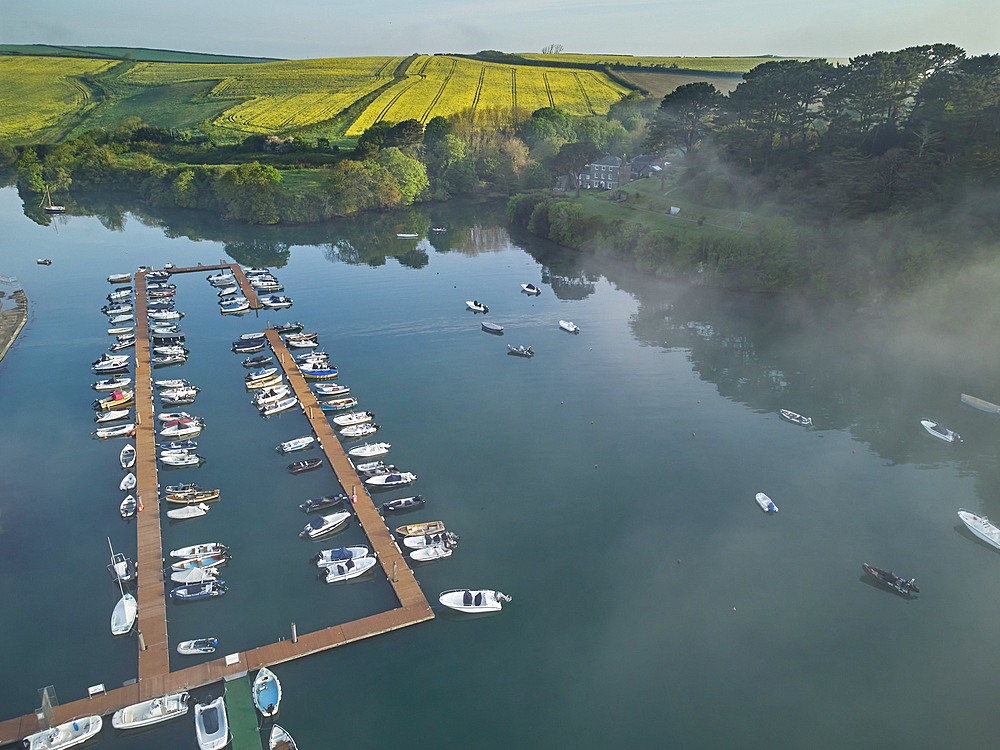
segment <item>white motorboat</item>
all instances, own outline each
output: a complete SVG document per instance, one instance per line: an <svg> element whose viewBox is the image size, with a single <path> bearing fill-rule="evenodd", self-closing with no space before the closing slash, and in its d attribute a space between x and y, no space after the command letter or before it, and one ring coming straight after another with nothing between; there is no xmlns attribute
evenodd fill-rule
<svg viewBox="0 0 1000 750"><path fill-rule="evenodd" d="M333 417L332 421L339 426L345 426L365 423L370 421L374 418L374 414L368 411L360 412L357 411Z"/></svg>
<svg viewBox="0 0 1000 750"><path fill-rule="evenodd" d="M115 553L111 544L110 538L108 538L109 548L111 552L111 561L107 568L112 579L117 582L124 583L128 583L135 579L137 574L137 570L133 561L127 558L121 553Z"/></svg>
<svg viewBox="0 0 1000 750"><path fill-rule="evenodd" d="M370 444L366 444L352 448L348 452L349 456L360 458L371 458L387 454L390 450L392 444L386 443L376 443Z"/></svg>
<svg viewBox="0 0 1000 750"><path fill-rule="evenodd" d="M779 409L779 416L784 419L793 423L804 426L808 426L812 425L811 417L806 417L802 415L786 409Z"/></svg>
<svg viewBox="0 0 1000 750"><path fill-rule="evenodd" d="M179 571L172 572L170 576L171 581L183 584L192 584L213 581L217 580L218 569L214 567L206 568L190 568Z"/></svg>
<svg viewBox="0 0 1000 750"><path fill-rule="evenodd" d="M131 593L124 593L115 607L111 619L111 630L113 635L123 635L128 633L133 629L137 614L137 601Z"/></svg>
<svg viewBox="0 0 1000 750"><path fill-rule="evenodd" d="M278 367L266 367L250 372L245 378L245 382L250 383L269 379L278 374Z"/></svg>
<svg viewBox="0 0 1000 750"><path fill-rule="evenodd" d="M185 466L198 466L204 460L200 455L189 453L168 453L159 457L161 462L168 466L182 467Z"/></svg>
<svg viewBox="0 0 1000 750"><path fill-rule="evenodd" d="M263 406L259 410L261 416L269 416L295 407L299 403L297 397L292 396Z"/></svg>
<svg viewBox="0 0 1000 750"><path fill-rule="evenodd" d="M119 409L117 410L112 410L95 416L95 422L101 424L108 423L127 418L130 416L130 409Z"/></svg>
<svg viewBox="0 0 1000 750"><path fill-rule="evenodd" d="M325 567L349 560L370 556L372 555L368 547L363 545L356 545L321 551L311 559L319 567Z"/></svg>
<svg viewBox="0 0 1000 750"><path fill-rule="evenodd" d="M450 532L444 531L414 536L405 536L402 540L404 546L414 550L437 545L454 545L459 540L458 536Z"/></svg>
<svg viewBox="0 0 1000 750"><path fill-rule="evenodd" d="M283 453L287 453L305 449L311 446L316 440L316 438L312 436L305 436L284 442L277 446L277 450Z"/></svg>
<svg viewBox="0 0 1000 750"><path fill-rule="evenodd" d="M162 436L173 439L182 439L196 437L202 430L202 425L192 420L180 420L169 424L158 433Z"/></svg>
<svg viewBox="0 0 1000 750"><path fill-rule="evenodd" d="M490 312L488 306L476 300L467 300L466 303L468 308L475 312L484 313Z"/></svg>
<svg viewBox="0 0 1000 750"><path fill-rule="evenodd" d="M290 393L289 385L282 384L269 388L259 390L254 397L251 402L257 408L277 402L288 397Z"/></svg>
<svg viewBox="0 0 1000 750"><path fill-rule="evenodd" d="M284 729L275 723L271 729L269 737L268 746L269 750L297 750L297 746L290 734Z"/></svg>
<svg viewBox="0 0 1000 750"><path fill-rule="evenodd" d="M231 285L220 287L218 293L219 298L224 297L236 295L239 293L240 289L238 285L232 284Z"/></svg>
<svg viewBox="0 0 1000 750"><path fill-rule="evenodd" d="M107 391L122 390L131 384L132 379L128 377L112 377L114 378L99 380L92 385L92 389L99 391Z"/></svg>
<svg viewBox="0 0 1000 750"><path fill-rule="evenodd" d="M123 469L130 469L135 465L136 455L136 450L134 446L130 444L126 444L123 448L120 454L120 463Z"/></svg>
<svg viewBox="0 0 1000 750"><path fill-rule="evenodd" d="M125 313L109 317L109 323L114 327L120 326L121 324L126 323L130 321L134 321L134 315L131 313Z"/></svg>
<svg viewBox="0 0 1000 750"><path fill-rule="evenodd" d="M224 554L228 551L228 547L220 543L213 542L189 546L170 551L169 553L171 557L183 559L190 559L210 555Z"/></svg>
<svg viewBox="0 0 1000 750"><path fill-rule="evenodd" d="M764 493L756 493L756 501L765 513L777 513L778 509L771 499Z"/></svg>
<svg viewBox="0 0 1000 750"><path fill-rule="evenodd" d="M160 392L161 400L165 402L170 401L181 401L188 400L193 401L199 393L200 389L195 387L184 387L180 388L167 389Z"/></svg>
<svg viewBox="0 0 1000 750"><path fill-rule="evenodd" d="M986 517L975 514L970 511L963 509L959 509L958 515L965 525L978 537L993 547L1000 548L1000 529L989 521Z"/></svg>
<svg viewBox="0 0 1000 750"><path fill-rule="evenodd" d="M286 340L286 344L288 348L303 349L315 348L318 347L318 341L306 339L304 340Z"/></svg>
<svg viewBox="0 0 1000 750"><path fill-rule="evenodd" d="M339 511L334 513L313 518L303 529L299 536L308 539L316 539L332 532L340 528L346 524L351 517L351 513L347 511Z"/></svg>
<svg viewBox="0 0 1000 750"><path fill-rule="evenodd" d="M341 435L348 438L353 438L366 436L374 433L378 430L378 425L371 423L364 423L364 424L348 426L339 431Z"/></svg>
<svg viewBox="0 0 1000 750"><path fill-rule="evenodd" d="M209 704L196 704L194 708L196 737L200 750L220 750L228 744L229 740L228 720L225 707L224 696L220 696Z"/></svg>
<svg viewBox="0 0 1000 750"><path fill-rule="evenodd" d="M265 718L273 717L278 711L281 698L281 688L280 683L275 674L266 667L262 666L258 672L252 684L252 695L255 706Z"/></svg>
<svg viewBox="0 0 1000 750"><path fill-rule="evenodd" d="M281 309L290 307L293 303L292 299L286 296L280 295L271 295L266 297L260 298L260 302L265 308L272 309Z"/></svg>
<svg viewBox="0 0 1000 750"><path fill-rule="evenodd" d="M129 493L120 505L120 513L123 519L127 519L132 517L136 514L138 507L137 501L133 495Z"/></svg>
<svg viewBox="0 0 1000 750"><path fill-rule="evenodd" d="M168 510L166 514L168 518L179 520L193 518L203 516L207 514L211 507L204 503L200 503L196 505L189 505L176 509Z"/></svg>
<svg viewBox="0 0 1000 750"><path fill-rule="evenodd" d="M76 719L59 725L53 728L41 731L28 736L21 740L21 746L26 750L62 750L82 743L97 735L101 730L104 721L97 714Z"/></svg>
<svg viewBox="0 0 1000 750"><path fill-rule="evenodd" d="M331 583L349 580L360 576L372 569L377 561L375 557L366 556L366 557L355 558L344 561L334 562L324 566L326 570L325 581Z"/></svg>
<svg viewBox="0 0 1000 750"><path fill-rule="evenodd" d="M173 321L180 320L184 315L184 313L171 310L166 310L162 311L153 311L148 313L147 316L150 321Z"/></svg>
<svg viewBox="0 0 1000 750"><path fill-rule="evenodd" d="M223 553L199 556L180 560L169 565L167 569L172 572L194 568L216 568L227 564L227 556Z"/></svg>
<svg viewBox="0 0 1000 750"><path fill-rule="evenodd" d="M355 471L364 474L383 474L392 473L396 471L394 467L388 466L381 460L374 460L368 462L358 463L354 465Z"/></svg>
<svg viewBox="0 0 1000 750"><path fill-rule="evenodd" d="M93 363L92 368L95 372L108 371L113 371L128 366L130 359L129 355L112 355L104 354L101 359Z"/></svg>
<svg viewBox="0 0 1000 750"><path fill-rule="evenodd" d="M107 329L109 335L123 335L134 334L134 326L124 326L114 327Z"/></svg>
<svg viewBox="0 0 1000 750"><path fill-rule="evenodd" d="M521 284L521 290L531 295L536 295L536 296L541 294L541 289L537 287L531 283Z"/></svg>
<svg viewBox="0 0 1000 750"><path fill-rule="evenodd" d="M116 729L127 729L144 727L162 722L185 714L189 711L188 700L189 696L187 692L180 692L166 695L128 706L115 712L112 718L112 726Z"/></svg>
<svg viewBox="0 0 1000 750"><path fill-rule="evenodd" d="M166 423L182 420L191 420L199 422L203 422L205 420L185 412L165 412L157 414L158 421Z"/></svg>
<svg viewBox="0 0 1000 750"><path fill-rule="evenodd" d="M130 423L111 427L99 428L93 433L97 438L104 439L118 437L133 436L135 429L135 423Z"/></svg>
<svg viewBox="0 0 1000 750"><path fill-rule="evenodd" d="M120 485L120 491L129 491L133 490L136 486L136 477L134 473L130 472L121 480Z"/></svg>
<svg viewBox="0 0 1000 750"><path fill-rule="evenodd" d="M501 610L503 603L512 601L511 597L498 591L490 590L480 590L461 589L442 592L439 596L439 602L443 605L457 611L468 613L492 612Z"/></svg>
<svg viewBox="0 0 1000 750"><path fill-rule="evenodd" d="M157 355L166 356L182 356L186 357L189 352L188 348L178 345L168 345L166 346L159 346L153 347L153 353Z"/></svg>
<svg viewBox="0 0 1000 750"><path fill-rule="evenodd" d="M924 419L921 424L927 432L936 437L949 443L962 442L961 436L949 429L943 427L937 423L930 420Z"/></svg>
<svg viewBox="0 0 1000 750"><path fill-rule="evenodd" d="M186 655L212 653L214 652L218 643L217 638L206 638L202 639L197 639L180 642L177 647L178 653Z"/></svg>
<svg viewBox="0 0 1000 750"><path fill-rule="evenodd" d="M398 472L369 477L364 480L367 485L378 487L386 487L384 488L405 486L410 484L416 480L415 474L408 472Z"/></svg>
<svg viewBox="0 0 1000 750"><path fill-rule="evenodd" d="M195 387L186 379L163 379L159 380L154 380L153 383L158 389L174 389L191 387Z"/></svg>
<svg viewBox="0 0 1000 750"><path fill-rule="evenodd" d="M347 396L350 392L350 387L340 384L334 384L322 385L323 384L314 386L314 390L317 396L332 397L330 396L340 397Z"/></svg>
<svg viewBox="0 0 1000 750"><path fill-rule="evenodd" d="M453 551L452 547L446 544L434 544L417 549L410 553L410 558L415 561L433 561L451 556Z"/></svg>
<svg viewBox="0 0 1000 750"><path fill-rule="evenodd" d="M231 272L221 272L219 273L208 276L207 279L212 286L219 286L228 285L234 283L235 277Z"/></svg>
<svg viewBox="0 0 1000 750"><path fill-rule="evenodd" d="M581 329L577 325L570 321L560 320L559 323L560 328L568 332L573 333L579 333Z"/></svg>

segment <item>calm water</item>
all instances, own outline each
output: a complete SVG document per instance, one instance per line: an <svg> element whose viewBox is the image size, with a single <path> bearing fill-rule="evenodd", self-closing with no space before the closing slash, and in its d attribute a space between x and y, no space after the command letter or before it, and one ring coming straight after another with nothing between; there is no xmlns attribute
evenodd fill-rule
<svg viewBox="0 0 1000 750"><path fill-rule="evenodd" d="M998 418L961 405L961 391L999 402L992 341L919 345L911 329L775 308L770 300L710 294L639 277L605 263L576 260L539 241L508 236L493 205L450 206L292 230L236 227L183 214L139 218L108 201L90 206L99 216L72 216L43 227L26 218L14 190L0 190L0 274L18 277L30 300L30 322L0 367L0 577L3 719L36 709L38 688L53 684L62 702L78 699L96 682L115 687L136 675L136 640L111 637L107 621L118 596L105 571L108 543L134 557L135 528L118 517L121 441L94 441L90 363L111 343L103 313L107 274L170 262L183 266L228 259L275 266L295 307L256 318L222 318L202 273L176 278L190 361L160 373L191 380L203 389L190 411L208 420L198 441L203 467L162 472L161 484L191 480L223 491L207 518L163 524L164 550L204 541L224 541L233 549L225 598L168 608L170 641L216 635L225 654L300 633L396 606L384 576L335 587L320 582L307 560L317 549L364 541L356 524L324 545L299 540L304 499L341 490L329 470L291 477L274 445L309 432L298 412L263 420L250 405L231 340L270 321L300 320L317 333L363 408L373 411L396 466L416 473L428 506L400 522L441 519L462 538L454 557L415 570L429 600L448 587L492 587L515 599L500 615L467 621L443 611L435 621L278 667L285 694L280 719L301 747L598 748L621 744L710 748L979 747L994 739L993 723L985 718L1000 661L993 644L1000 556L965 530L955 513L961 507L1000 517L996 495ZM191 721L185 719L139 735L101 734L102 747L195 748ZM910 602L867 583L862 561L917 578L923 594ZM485 300L505 336L485 335L463 300ZM965 435L962 447L935 441L918 424L928 416ZM449 234L416 241L395 240L395 232L449 225ZM780 406L814 416L815 428L802 429L776 417ZM767 491L781 510L769 518L753 502L756 491ZM532 345L532 361L506 355L506 343ZM580 325L578 337L558 330L560 318ZM519 293L528 280L544 289L538 298ZM174 670L196 662L173 655ZM946 346L967 354L956 364Z"/></svg>

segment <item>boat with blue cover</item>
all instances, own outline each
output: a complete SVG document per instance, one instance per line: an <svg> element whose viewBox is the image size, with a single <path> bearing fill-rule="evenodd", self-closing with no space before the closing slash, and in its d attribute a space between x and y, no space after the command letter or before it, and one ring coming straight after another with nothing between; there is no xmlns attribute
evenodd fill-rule
<svg viewBox="0 0 1000 750"><path fill-rule="evenodd" d="M322 550L312 557L310 561L321 567L350 559L364 557L371 554L369 548L363 545L358 545L354 546L348 546L327 550Z"/></svg>
<svg viewBox="0 0 1000 750"><path fill-rule="evenodd" d="M266 667L261 667L253 682L252 692L254 703L262 715L266 718L273 717L278 711L281 698L281 687L276 675Z"/></svg>
<svg viewBox="0 0 1000 750"><path fill-rule="evenodd" d="M383 503L381 507L384 512L400 512L419 509L424 507L425 503L425 499L423 495L413 496L414 497L401 498Z"/></svg>

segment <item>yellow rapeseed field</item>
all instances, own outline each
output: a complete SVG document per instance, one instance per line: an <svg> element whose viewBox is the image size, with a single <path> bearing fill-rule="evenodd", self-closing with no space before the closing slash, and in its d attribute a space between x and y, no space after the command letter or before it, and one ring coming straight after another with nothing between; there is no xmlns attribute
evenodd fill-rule
<svg viewBox="0 0 1000 750"><path fill-rule="evenodd" d="M2 56L0 60L0 124L0 139L21 139L51 127L62 117L79 109L86 104L90 96L89 90L77 78L87 73L98 73L115 63L107 61L87 59L17 56Z"/></svg>
<svg viewBox="0 0 1000 750"><path fill-rule="evenodd" d="M586 70L576 71L566 69L504 65L443 56L421 56L409 67L407 78L381 94L349 128L347 135L360 135L368 126L381 121L397 122L412 118L424 122L437 115L446 116L469 107L523 108L529 111L554 105L577 115L605 114L612 103L625 96L629 91L598 72Z"/></svg>

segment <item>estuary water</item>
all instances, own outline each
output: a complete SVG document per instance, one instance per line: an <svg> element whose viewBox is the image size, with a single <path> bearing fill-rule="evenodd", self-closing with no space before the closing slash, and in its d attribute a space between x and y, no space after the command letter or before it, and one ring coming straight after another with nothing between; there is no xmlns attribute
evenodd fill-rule
<svg viewBox="0 0 1000 750"><path fill-rule="evenodd" d="M135 558L135 529L118 516L121 440L94 441L90 365L111 343L103 313L108 274L149 266L213 264L221 259L272 267L295 302L291 310L226 319L202 273L175 278L190 360L157 374L187 378L202 388L190 411L208 422L198 441L203 467L160 472L161 485L189 480L223 492L205 518L163 524L163 549L216 540L232 548L224 598L167 608L170 640L219 637L219 656L309 631L397 606L383 574L346 585L326 586L308 560L318 549L365 541L357 524L322 544L302 541L303 500L342 491L329 469L291 477L275 445L309 432L299 411L262 420L250 404L230 341L269 322L301 321L318 335L362 409L373 411L394 465L419 477L412 490L375 495L376 501L420 493L428 504L398 523L440 519L462 538L452 558L414 568L436 620L276 667L284 695L279 720L302 748L606 748L610 746L795 749L980 747L994 740L992 705L1000 657L992 642L1000 609L1000 553L971 536L955 514L960 507L1000 518L997 491L998 417L962 405L961 392L1000 402L993 340L956 344L892 322L668 283L507 232L496 204L455 204L300 228L242 228L184 213L151 216L102 198L52 221L28 218L14 189L0 189L0 275L16 278L29 297L29 322L0 367L0 638L2 719L38 707L37 689L51 684L62 702L80 699L96 682L114 688L136 676L136 638L112 638L108 622L118 595L106 572L107 543ZM105 729L92 747L196 748L192 722L188 717L136 735ZM500 589L514 598L500 614L469 620L437 606L439 591L464 587ZM864 577L862 562L916 578L922 594L907 601ZM920 427L921 418L935 419L966 437L960 446L937 441ZM814 427L803 428L779 419L779 407L813 416ZM753 500L763 490L781 510L765 516ZM533 346L534 359L508 356L506 344ZM465 310L467 298L490 305L486 317ZM483 319L505 326L502 338L481 331ZM581 326L578 336L559 330L560 318ZM520 292L527 281L543 289L537 298ZM173 670L198 661L172 654Z"/></svg>

